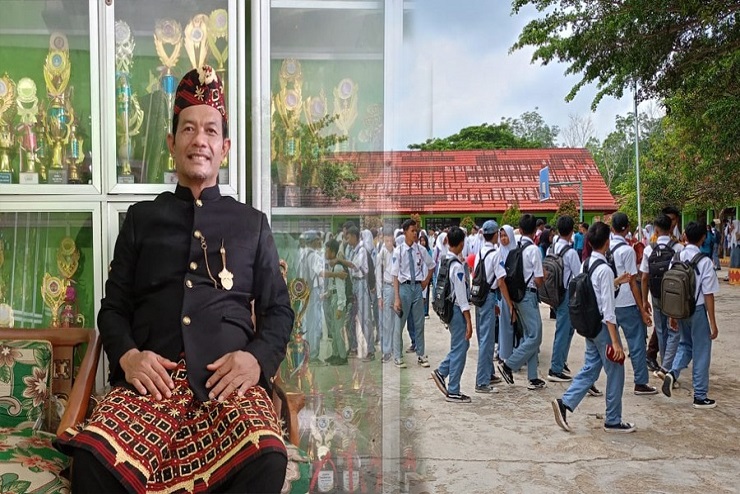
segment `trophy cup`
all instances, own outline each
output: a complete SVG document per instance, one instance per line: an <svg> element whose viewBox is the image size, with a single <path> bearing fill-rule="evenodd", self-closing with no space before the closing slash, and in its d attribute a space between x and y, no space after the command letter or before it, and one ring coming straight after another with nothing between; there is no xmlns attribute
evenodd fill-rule
<svg viewBox="0 0 740 494"><path fill-rule="evenodd" d="M309 171L309 178L307 182L309 186L315 188L319 186L319 171L318 166L320 149L319 142L321 129L326 125L325 119L327 116L327 100L323 88L319 95L307 98L304 104L304 112L307 124L313 136L313 148L310 153L315 159L314 164Z"/></svg>
<svg viewBox="0 0 740 494"><path fill-rule="evenodd" d="M339 152L350 150L349 141L349 133L357 118L358 114L358 103L357 99L359 87L351 78L345 78L340 81L338 85L334 89L334 112L337 116L336 120L336 124L345 140L342 142L338 142L335 149Z"/></svg>
<svg viewBox="0 0 740 494"><path fill-rule="evenodd" d="M137 96L131 89L129 71L132 64L132 60L135 43L129 25L123 21L116 21L115 28L116 50L116 70L117 134L118 141L117 156L119 160L119 174L116 182L130 184L134 183L134 177L132 173L130 160L133 150L132 137L138 135L143 121L143 112L139 104Z"/></svg>
<svg viewBox="0 0 740 494"><path fill-rule="evenodd" d="M10 162L9 150L13 147L14 141L14 137L12 129L12 122L16 109L16 85L9 77L6 72L0 79L0 184L8 184L12 183L12 170Z"/></svg>
<svg viewBox="0 0 740 494"><path fill-rule="evenodd" d="M212 11L208 19L207 38L209 52L216 61L216 73L222 82L224 95L228 94L225 64L228 56L228 13L224 8ZM229 182L228 163L228 156L225 155L219 169L219 184L225 184ZM217 42L223 38L223 49L220 50Z"/></svg>
<svg viewBox="0 0 740 494"><path fill-rule="evenodd" d="M310 295L310 288L302 278L294 278L288 285L289 296L295 313L295 319L291 339L288 344L286 354L287 369L289 374L285 380L287 382L297 379L297 386L299 390L303 390L303 379L306 375L308 370L309 356L309 348L308 343L303 337L303 320L308 304L308 299Z"/></svg>
<svg viewBox="0 0 740 494"><path fill-rule="evenodd" d="M67 37L60 33L52 33L50 40L50 50L47 56L44 67L44 77L49 98L49 106L46 118L46 139L52 150L51 161L48 174L48 184L68 184L68 171L65 167L65 147L69 140L74 115L68 105L67 92L71 71L71 63L69 57Z"/></svg>
<svg viewBox="0 0 740 494"><path fill-rule="evenodd" d="M185 49L193 69L198 69L204 66L208 52L208 33L209 17L204 14L196 14L186 26L184 30L184 43Z"/></svg>
<svg viewBox="0 0 740 494"><path fill-rule="evenodd" d="M60 309L64 303L66 295L66 288L65 281L61 278L52 276L48 273L45 273L42 284L41 289L42 298L45 304L49 307L51 314L51 326L55 328L59 328L59 315Z"/></svg>
<svg viewBox="0 0 740 494"><path fill-rule="evenodd" d="M161 88L164 93L166 101L166 116L165 121L166 133L171 133L174 100L178 82L173 73L173 68L177 65L183 42L182 30L181 25L174 19L160 19L155 23L154 42L156 51L163 65L160 81ZM164 175L164 183L177 184L177 177L174 160L165 146L162 151L167 154L167 163ZM165 45L172 45L172 50L169 55L165 49Z"/></svg>
<svg viewBox="0 0 740 494"><path fill-rule="evenodd" d="M32 79L26 77L19 80L17 86L17 111L21 123L19 128L20 134L18 139L20 168L19 177L19 184L39 184L39 175L36 169L37 153L38 149L36 129L39 109L36 84Z"/></svg>
<svg viewBox="0 0 740 494"><path fill-rule="evenodd" d="M63 281L64 287L64 294L62 298L62 304L63 308L60 315L61 323L61 327L71 327L84 318L81 314L77 314L75 310L76 294L73 277L79 267L80 253L74 241L71 237L64 237L60 243L56 256L57 266Z"/></svg>
<svg viewBox="0 0 740 494"><path fill-rule="evenodd" d="M303 108L302 93L302 71L300 63L294 59L284 59L279 74L280 90L273 98L275 109L280 117L284 133L283 139L277 152L278 162L278 183L284 190L284 206L289 207L298 207L300 200L300 189L297 185L300 148L301 143L298 136L300 119Z"/></svg>

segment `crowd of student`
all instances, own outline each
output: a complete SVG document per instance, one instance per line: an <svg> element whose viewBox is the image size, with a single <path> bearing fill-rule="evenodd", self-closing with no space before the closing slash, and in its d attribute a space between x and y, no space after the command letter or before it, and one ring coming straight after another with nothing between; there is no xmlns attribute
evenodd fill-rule
<svg viewBox="0 0 740 494"><path fill-rule="evenodd" d="M403 338L407 331L411 344L404 353L415 354L417 366L430 367L424 344L425 321L429 316L429 301L441 267L446 262L444 274L454 306L447 326L450 333L450 350L432 372L433 380L448 402L468 403L473 400L461 391L460 382L474 328L479 349L474 392L484 394L498 392L497 383L514 384L514 373L526 366L528 390L539 390L548 386L539 374L539 357L542 340L541 298L548 274L542 263L548 256L561 264L563 291L550 314L556 321L547 381L571 383L562 397L551 402L558 425L570 431L567 417L586 395L603 396L595 384L603 367L607 376L605 430L611 432L633 432L634 424L621 420L625 353L619 329L624 337L633 369L633 392L637 395L655 395L659 391L649 384L649 370L662 380L661 391L669 398L680 375L693 359L694 408L715 408L716 402L707 396L711 344L718 332L714 311L714 295L719 292L716 226L691 221L682 233L678 228L679 211L667 207L640 235L634 234L626 214L619 212L611 215L611 225L600 222L576 225L571 217L562 215L552 229L528 213L522 216L516 228L489 220L469 233L456 226L428 235L410 218L396 231L361 231L349 221L339 235L323 244L318 232L304 233L300 257L301 274L315 287L316 297L305 316L314 318L306 326L313 364L321 364L319 348L324 321L333 345L326 364L345 365L349 357L375 361L375 345L380 344L381 361L405 369ZM601 331L586 340L584 364L575 375L567 365L574 329L570 317L570 280L583 271L589 272L601 319ZM662 273L678 262L692 263L695 270L695 308L689 317L679 320L668 317L661 308L660 284ZM515 297L507 282L507 259L514 251L520 257L525 288ZM478 297L474 315L470 294L472 274L482 270L488 296ZM735 224L726 225L727 248L740 260L740 238ZM648 340L647 327L656 327Z"/></svg>

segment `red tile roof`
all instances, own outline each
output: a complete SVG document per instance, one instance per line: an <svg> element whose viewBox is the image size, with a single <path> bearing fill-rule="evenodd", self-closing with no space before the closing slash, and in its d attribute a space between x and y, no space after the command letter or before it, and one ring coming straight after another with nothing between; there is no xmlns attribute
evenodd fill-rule
<svg viewBox="0 0 740 494"><path fill-rule="evenodd" d="M539 170L548 164L551 182L583 181L583 211L614 212L617 206L596 166L592 157L586 149L554 148L544 149L441 151L360 152L336 155L336 159L355 163L360 178L350 189L361 198L355 202L344 200L338 203L319 202L315 206L331 208L333 213L371 214L381 212L396 214L428 214L494 212L502 212L517 201L522 212L555 212L560 201L571 199L578 205L579 186L551 186L551 200L539 202Z"/></svg>

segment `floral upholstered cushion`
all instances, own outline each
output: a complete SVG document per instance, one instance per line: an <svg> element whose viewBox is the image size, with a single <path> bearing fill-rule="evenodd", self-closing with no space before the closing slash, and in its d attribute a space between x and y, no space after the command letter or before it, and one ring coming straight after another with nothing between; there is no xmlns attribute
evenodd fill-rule
<svg viewBox="0 0 740 494"><path fill-rule="evenodd" d="M31 493L45 494L58 493L66 494L70 492L68 480L60 476L61 471L69 467L69 458L54 448L51 443L55 435L27 428L23 429L11 428L0 428L0 493L22 494Z"/></svg>
<svg viewBox="0 0 740 494"><path fill-rule="evenodd" d="M28 427L36 428L40 426L45 404L49 396L51 375L52 345L47 341L16 340L0 341L0 428L9 428L13 427L24 428Z"/></svg>

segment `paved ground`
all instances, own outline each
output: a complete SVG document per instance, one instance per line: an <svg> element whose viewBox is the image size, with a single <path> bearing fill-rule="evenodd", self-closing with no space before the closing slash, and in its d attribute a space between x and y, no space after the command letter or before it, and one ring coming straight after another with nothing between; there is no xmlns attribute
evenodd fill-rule
<svg viewBox="0 0 740 494"><path fill-rule="evenodd" d="M410 396L401 406L401 424L410 423L418 462L419 482L412 486L411 492L447 493L536 492L640 493L717 492L740 492L740 378L737 370L740 352L740 288L721 281L721 292L717 298L718 337L713 348L709 396L718 402L714 410L693 410L690 371L682 373L681 386L670 399L661 394L654 396L636 396L632 394L632 369L628 359L625 365L626 380L623 405L624 420L637 423L637 433L622 435L606 434L603 429L604 398L587 397L569 419L573 432L564 432L555 424L550 401L565 392L567 384L548 383L548 389L533 391L526 390L526 373L515 374L515 386L500 385L498 395L473 394L477 347L473 336L462 381L462 391L472 396L473 404L447 404L429 377L429 370L413 365L399 379L391 379L395 372L384 372L384 396ZM449 345L448 334L435 315L427 323L427 349L433 368L445 355ZM543 377L547 372L550 359L554 321L549 319L547 307L542 306L544 333L539 370ZM575 334L569 360L570 369L577 370L583 362L584 340ZM383 417L385 424L397 424L392 408L384 404ZM392 451L394 430L384 430L384 451ZM395 492L391 475L387 475L386 487ZM606 377L603 373L597 384L604 390ZM659 386L659 380L651 375L651 383Z"/></svg>

